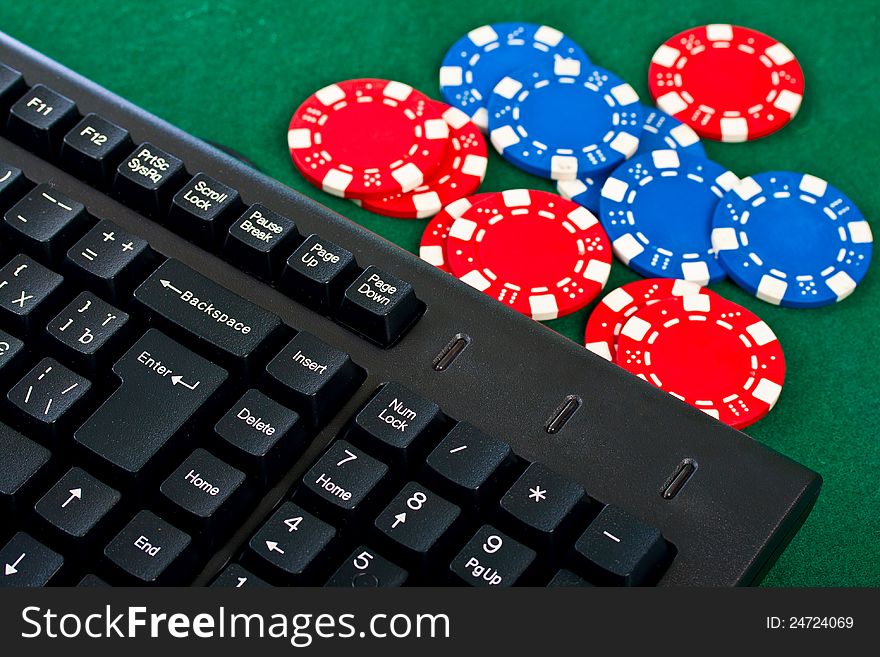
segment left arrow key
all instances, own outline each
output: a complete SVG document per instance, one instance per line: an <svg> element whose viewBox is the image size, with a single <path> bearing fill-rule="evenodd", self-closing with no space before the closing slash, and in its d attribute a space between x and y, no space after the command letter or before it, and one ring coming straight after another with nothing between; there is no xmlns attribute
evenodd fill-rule
<svg viewBox="0 0 880 657"><path fill-rule="evenodd" d="M167 329L186 340L192 340L226 362L246 367L253 356L281 327L282 323L278 316L256 305L208 279L177 260L171 259L162 264L134 293L135 298L163 323Z"/></svg>

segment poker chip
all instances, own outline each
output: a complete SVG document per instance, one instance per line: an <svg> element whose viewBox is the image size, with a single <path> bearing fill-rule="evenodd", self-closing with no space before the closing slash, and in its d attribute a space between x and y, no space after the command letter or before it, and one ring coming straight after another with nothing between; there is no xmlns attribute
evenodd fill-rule
<svg viewBox="0 0 880 657"><path fill-rule="evenodd" d="M308 98L294 113L288 131L288 144L293 162L308 182L333 195L349 198L359 198L412 190L422 184L440 164L446 149L449 131L441 111L425 96L408 85L395 81L367 78L344 81L324 87Z"/></svg>
<svg viewBox="0 0 880 657"><path fill-rule="evenodd" d="M449 232L447 244L447 260L452 273L464 282L522 313L538 320L549 320L580 310L599 294L606 283L610 272L612 256L607 236L596 218L588 210L555 194L536 190L514 189L490 195L475 203L455 220Z"/></svg>
<svg viewBox="0 0 880 657"><path fill-rule="evenodd" d="M617 337L629 317L644 306L653 304L668 297L710 292L695 283L679 279L654 278L638 280L619 287L605 295L592 311L587 322L584 341L587 349L611 362L615 360Z"/></svg>
<svg viewBox="0 0 880 657"><path fill-rule="evenodd" d="M631 158L614 171L602 187L600 219L612 242L615 255L632 269L645 277L676 277L704 285L723 279L726 274L716 260L711 240L712 219L719 199L739 182L735 175L720 165L706 158L670 150L659 150Z"/></svg>
<svg viewBox="0 0 880 657"><path fill-rule="evenodd" d="M532 174L555 180L571 180L598 175L609 171L636 151L641 130L642 108L632 87L612 73L575 60L558 59L552 68L522 69L511 73L497 83L489 100L489 128L490 140L497 151L512 164Z"/></svg>
<svg viewBox="0 0 880 657"><path fill-rule="evenodd" d="M491 195L493 193L481 193L452 202L435 215L425 228L421 239L419 255L421 259L448 273L452 273L446 261L446 245L449 231L454 221L474 204Z"/></svg>
<svg viewBox="0 0 880 657"><path fill-rule="evenodd" d="M573 58L588 64L587 55L574 41L552 27L527 23L496 23L475 28L452 45L444 57L440 71L439 79L441 94L447 103L462 110L484 131L488 128L487 102L493 87L507 74L523 67L552 65L555 60L562 58Z"/></svg>
<svg viewBox="0 0 880 657"><path fill-rule="evenodd" d="M444 157L437 170L420 186L409 192L398 192L380 197L363 198L362 207L375 213L398 218L423 218L436 215L444 206L477 190L485 175L487 164L487 147L482 134L476 125L461 110L436 101L429 101L434 109L441 112L443 118L449 127L449 142Z"/></svg>
<svg viewBox="0 0 880 657"><path fill-rule="evenodd" d="M704 156L705 152L697 134L689 127L661 110L642 105L643 123L636 155L662 149L680 150L687 153ZM600 174L573 180L561 180L557 182L557 192L566 199L572 200L597 214L600 210L601 190L608 176Z"/></svg>
<svg viewBox="0 0 880 657"><path fill-rule="evenodd" d="M691 294L662 300L641 308L627 320L619 335L617 345L617 363L623 368L710 415L736 428L744 428L765 416L778 400L785 376L785 358L777 337L767 324L748 310L715 294Z"/></svg>
<svg viewBox="0 0 880 657"><path fill-rule="evenodd" d="M648 80L651 93L660 108L689 125L702 137L729 142L741 142L769 135L787 124L797 113L804 94L804 74L795 56L787 47L770 36L749 28L726 24L711 24L690 29L673 36L658 48L652 57Z"/></svg>
<svg viewBox="0 0 880 657"><path fill-rule="evenodd" d="M785 172L767 172L745 178L720 200L713 217L711 239L721 265L738 285L766 302L789 307L811 308L832 304L849 296L865 276L871 260L873 239L870 226L854 203L840 191L822 179L808 174Z"/></svg>

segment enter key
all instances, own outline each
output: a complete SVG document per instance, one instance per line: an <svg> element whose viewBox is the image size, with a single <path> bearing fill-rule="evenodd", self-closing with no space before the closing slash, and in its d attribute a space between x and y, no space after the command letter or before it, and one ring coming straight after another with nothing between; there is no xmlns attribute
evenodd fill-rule
<svg viewBox="0 0 880 657"><path fill-rule="evenodd" d="M155 329L150 329L114 364L113 371L122 381L120 386L74 434L75 442L118 478L128 481L143 478L160 452L178 450L183 446L172 440L211 397L227 378L227 371L197 355Z"/></svg>

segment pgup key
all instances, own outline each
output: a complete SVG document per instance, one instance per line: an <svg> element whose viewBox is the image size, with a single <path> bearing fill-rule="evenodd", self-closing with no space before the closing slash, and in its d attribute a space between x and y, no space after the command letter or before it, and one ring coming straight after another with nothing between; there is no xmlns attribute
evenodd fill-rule
<svg viewBox="0 0 880 657"><path fill-rule="evenodd" d="M149 472L158 454L180 451L185 445L173 439L215 393L228 376L226 371L175 342L156 329L149 329L114 366L113 371L123 383L74 434L75 442L101 467L106 468L121 481L130 483Z"/></svg>

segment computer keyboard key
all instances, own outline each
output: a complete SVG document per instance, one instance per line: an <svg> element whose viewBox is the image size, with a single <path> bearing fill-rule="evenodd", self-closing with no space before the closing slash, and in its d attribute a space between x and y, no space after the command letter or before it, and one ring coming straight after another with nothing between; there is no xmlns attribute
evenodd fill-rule
<svg viewBox="0 0 880 657"><path fill-rule="evenodd" d="M63 136L79 117L74 101L41 84L36 84L12 105L9 115L6 134L14 141L43 158L51 158L58 152Z"/></svg>
<svg viewBox="0 0 880 657"><path fill-rule="evenodd" d="M204 538L213 545L225 536L227 530L239 520L246 491L245 485L246 477L244 473L222 461L203 449L198 448L160 485L160 492L169 510L167 517L182 527L191 531L196 538Z"/></svg>
<svg viewBox="0 0 880 657"><path fill-rule="evenodd" d="M572 587L593 587L592 583L569 570L565 569L560 569L547 584L547 587L553 588Z"/></svg>
<svg viewBox="0 0 880 657"><path fill-rule="evenodd" d="M408 576L408 572L384 558L375 551L364 546L357 547L330 578L324 586L329 587L359 588L400 587L404 585Z"/></svg>
<svg viewBox="0 0 880 657"><path fill-rule="evenodd" d="M18 532L12 538L0 551L0 587L41 587L53 584L56 577L64 564L64 560L62 556L24 532Z"/></svg>
<svg viewBox="0 0 880 657"><path fill-rule="evenodd" d="M241 205L239 193L234 189L203 173L197 173L173 196L167 225L174 231L196 242L209 247L216 245L227 228L230 215L239 211Z"/></svg>
<svg viewBox="0 0 880 657"><path fill-rule="evenodd" d="M0 330L0 373L5 377L17 369L16 363L19 357L23 353L24 347L24 342L4 331Z"/></svg>
<svg viewBox="0 0 880 657"><path fill-rule="evenodd" d="M307 237L303 243L298 246L288 258L282 275L281 284L283 290L295 300L323 314L328 314L336 308L345 289L357 275L358 268L353 254L340 246L314 234Z"/></svg>
<svg viewBox="0 0 880 657"><path fill-rule="evenodd" d="M134 517L105 548L104 555L120 571L124 583L155 584L167 581L187 567L187 551L191 544L190 536L149 511L143 510Z"/></svg>
<svg viewBox="0 0 880 657"><path fill-rule="evenodd" d="M124 329L129 319L128 314L112 306L89 292L82 292L53 319L49 323L46 330L48 335L64 354L83 369L94 375L99 365L106 361L105 355L124 334Z"/></svg>
<svg viewBox="0 0 880 657"><path fill-rule="evenodd" d="M250 540L245 555L249 563L253 563L255 569L271 574L270 580L279 580L284 583L291 583L300 581L310 568L314 567L319 555L326 550L336 535L336 531L333 527L291 502L286 502L280 506L270 518Z"/></svg>
<svg viewBox="0 0 880 657"><path fill-rule="evenodd" d="M18 71L10 67L0 63L0 115L4 115L15 101L19 99L25 92L27 87L22 74Z"/></svg>
<svg viewBox="0 0 880 657"><path fill-rule="evenodd" d="M71 236L84 229L88 218L84 206L61 192L50 184L40 184L4 213L3 227L5 235L21 248L48 265L61 258L71 241Z"/></svg>
<svg viewBox="0 0 880 657"><path fill-rule="evenodd" d="M224 257L245 271L267 282L277 281L282 266L292 247L300 238L296 225L292 220L271 210L260 204L253 204L229 227L223 250Z"/></svg>
<svg viewBox="0 0 880 657"><path fill-rule="evenodd" d="M586 571L588 578L602 584L622 586L639 586L651 583L666 563L669 552L668 545L658 529L648 525L619 508L609 505L602 510L576 542L574 552L575 561Z"/></svg>
<svg viewBox="0 0 880 657"><path fill-rule="evenodd" d="M396 343L421 314L423 307L410 284L371 265L346 289L336 317L339 322L386 349Z"/></svg>
<svg viewBox="0 0 880 657"><path fill-rule="evenodd" d="M426 476L437 488L455 499L464 501L469 504L478 504L486 498L497 478L514 459L510 446L506 443L486 434L469 423L458 422L426 459Z"/></svg>
<svg viewBox="0 0 880 657"><path fill-rule="evenodd" d="M279 317L220 286L177 260L168 259L134 291L134 297L175 333L193 338L213 354L245 368L259 348L283 326Z"/></svg>
<svg viewBox="0 0 880 657"><path fill-rule="evenodd" d="M60 162L67 171L93 185L103 188L109 186L116 168L123 157L130 152L133 147L128 131L95 113L89 113L63 137L60 155Z"/></svg>
<svg viewBox="0 0 880 657"><path fill-rule="evenodd" d="M484 587L509 587L518 583L535 560L536 552L506 535L489 525L483 525L453 560L450 569L465 585Z"/></svg>
<svg viewBox="0 0 880 657"><path fill-rule="evenodd" d="M4 211L20 200L32 185L26 178L21 170L0 160L0 211Z"/></svg>
<svg viewBox="0 0 880 657"><path fill-rule="evenodd" d="M127 205L151 218L160 218L166 215L171 197L179 188L185 177L185 169L181 160L148 142L137 145L132 153L121 162L117 168L113 185L113 193Z"/></svg>
<svg viewBox="0 0 880 657"><path fill-rule="evenodd" d="M7 394L7 400L40 428L57 436L60 425L76 406L88 394L92 383L51 358L44 358L11 389Z"/></svg>
<svg viewBox="0 0 880 657"><path fill-rule="evenodd" d="M109 583L103 579L93 574L87 574L78 582L77 587L88 588L97 587L101 588L106 587L110 587Z"/></svg>
<svg viewBox="0 0 880 657"><path fill-rule="evenodd" d="M228 375L225 370L180 345L156 329L150 329L113 365L113 371L122 383L74 434L74 440L99 467L103 467L119 479L130 482L146 476L145 469L161 451L170 452L184 445L175 445L172 439L196 414L226 380Z"/></svg>
<svg viewBox="0 0 880 657"><path fill-rule="evenodd" d="M0 509L7 518L29 500L33 498L33 494L45 477L51 454L47 449L21 434L5 424L0 422L0 455L14 455L14 458L5 457L0 459Z"/></svg>
<svg viewBox="0 0 880 657"><path fill-rule="evenodd" d="M355 417L350 432L351 440L359 442L390 462L403 463L419 456L416 452L422 443L431 436L443 416L438 405L419 396L397 383L388 383L382 387Z"/></svg>
<svg viewBox="0 0 880 657"><path fill-rule="evenodd" d="M17 254L0 271L0 319L5 327L12 328L25 335L32 335L60 290L64 278L25 255Z"/></svg>
<svg viewBox="0 0 880 657"><path fill-rule="evenodd" d="M209 587L220 588L263 588L271 586L267 582L254 575L238 564L232 563L225 568L214 580Z"/></svg>
<svg viewBox="0 0 880 657"><path fill-rule="evenodd" d="M88 231L67 253L66 263L75 275L97 291L111 300L127 300L134 282L153 259L153 253L146 241L129 233L110 220L102 220Z"/></svg>
<svg viewBox="0 0 880 657"><path fill-rule="evenodd" d="M336 440L304 475L301 484L296 491L296 498L320 516L335 520L350 520L368 504L368 498L373 495L388 472L388 466L363 452L344 440Z"/></svg>
<svg viewBox="0 0 880 657"><path fill-rule="evenodd" d="M263 485L273 482L292 466L294 458L304 450L307 440L304 423L298 413L278 403L257 390L249 389L215 425L214 430L219 437L217 450L229 455L229 460L253 474L257 482Z"/></svg>
<svg viewBox="0 0 880 657"><path fill-rule="evenodd" d="M275 395L291 400L291 404L318 425L326 423L352 395L360 385L364 377L363 371L351 359L348 354L331 346L307 332L299 332L266 367L269 389L277 391Z"/></svg>
<svg viewBox="0 0 880 657"><path fill-rule="evenodd" d="M531 463L501 499L500 506L515 527L530 539L547 545L553 542L565 529L575 510L585 502L586 494L582 486L559 475L540 463Z"/></svg>
<svg viewBox="0 0 880 657"><path fill-rule="evenodd" d="M72 467L61 478L35 505L35 511L56 534L66 539L93 540L102 525L106 525L106 521L121 499L121 494L79 467Z"/></svg>
<svg viewBox="0 0 880 657"><path fill-rule="evenodd" d="M442 547L446 534L455 523L461 514L460 508L418 483L409 482L394 498L375 520L375 528L401 558L423 567L431 556Z"/></svg>

